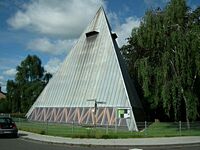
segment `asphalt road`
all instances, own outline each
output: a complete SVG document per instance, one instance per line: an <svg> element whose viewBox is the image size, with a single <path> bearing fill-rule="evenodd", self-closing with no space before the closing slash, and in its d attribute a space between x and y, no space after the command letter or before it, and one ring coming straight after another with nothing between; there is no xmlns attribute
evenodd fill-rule
<svg viewBox="0 0 200 150"><path fill-rule="evenodd" d="M22 138L9 138L1 137L0 140L0 150L95 150L93 149L98 150L128 150L133 149L133 150L137 148L137 149L148 150L186 150L190 149L195 150L200 150L200 144L184 145L163 146L147 146L127 147L105 147L99 146L101 147L93 146L81 146L67 145L57 144L38 142L39 141L26 140Z"/></svg>

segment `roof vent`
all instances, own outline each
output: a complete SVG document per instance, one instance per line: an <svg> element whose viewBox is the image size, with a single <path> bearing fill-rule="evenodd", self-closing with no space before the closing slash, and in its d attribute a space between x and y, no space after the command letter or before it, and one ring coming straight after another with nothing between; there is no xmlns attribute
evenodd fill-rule
<svg viewBox="0 0 200 150"><path fill-rule="evenodd" d="M116 33L112 32L114 33L111 33L112 38L115 39L118 37Z"/></svg>
<svg viewBox="0 0 200 150"><path fill-rule="evenodd" d="M100 32L96 30L94 30L86 33L86 37L90 37L98 34Z"/></svg>

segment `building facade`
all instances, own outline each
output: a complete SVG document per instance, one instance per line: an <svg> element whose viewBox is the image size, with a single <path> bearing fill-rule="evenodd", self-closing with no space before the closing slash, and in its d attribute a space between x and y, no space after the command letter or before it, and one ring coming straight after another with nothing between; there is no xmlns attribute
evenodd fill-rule
<svg viewBox="0 0 200 150"><path fill-rule="evenodd" d="M68 55L56 74L52 78L42 92L27 114L27 118L37 121L63 122L67 123L86 124L93 124L101 126L105 125L116 126L124 126L131 130L138 131L136 120L138 118L143 118L143 109L134 86L131 81L125 66L116 41L117 35L111 32L111 29L102 6L98 11ZM128 112L128 113L126 118L118 117L118 110L127 110L122 112Z"/></svg>

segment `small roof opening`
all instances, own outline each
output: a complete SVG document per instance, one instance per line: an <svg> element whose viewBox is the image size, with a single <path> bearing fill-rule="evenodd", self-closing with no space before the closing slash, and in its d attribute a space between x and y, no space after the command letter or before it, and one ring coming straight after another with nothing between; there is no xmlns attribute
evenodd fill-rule
<svg viewBox="0 0 200 150"><path fill-rule="evenodd" d="M111 33L111 35L113 39L117 39L117 37L118 37L116 33L112 32L114 33Z"/></svg>
<svg viewBox="0 0 200 150"><path fill-rule="evenodd" d="M90 37L98 34L100 32L96 30L94 30L86 33L86 37Z"/></svg>

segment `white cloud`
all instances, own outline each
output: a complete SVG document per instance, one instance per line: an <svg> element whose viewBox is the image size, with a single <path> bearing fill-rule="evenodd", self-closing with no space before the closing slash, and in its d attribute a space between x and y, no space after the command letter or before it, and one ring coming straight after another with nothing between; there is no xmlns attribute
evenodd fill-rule
<svg viewBox="0 0 200 150"><path fill-rule="evenodd" d="M13 28L17 30L21 29L25 29L29 31L35 32L45 36L46 37L50 36L52 39L46 38L40 38L30 41L27 45L28 50L38 51L55 55L59 55L69 51L74 43L76 38L82 33L86 26L94 15L97 10L101 5L105 5L103 0L89 0L85 1L75 0L61 0L57 1L53 0L31 0L30 2L23 5L22 8L17 11L12 17L7 20L7 23ZM59 38L59 40L52 40L54 37ZM61 39L65 38L65 40Z"/></svg>
<svg viewBox="0 0 200 150"><path fill-rule="evenodd" d="M116 32L118 36L117 40L120 48L122 45L127 43L127 40L126 40L129 36L130 38L131 33L133 28L135 28L139 27L140 23L140 19L135 17L128 17L127 19L126 17L125 23L121 24L117 24L114 30Z"/></svg>
<svg viewBox="0 0 200 150"><path fill-rule="evenodd" d="M4 81L0 81L1 91L6 92L6 82Z"/></svg>
<svg viewBox="0 0 200 150"><path fill-rule="evenodd" d="M86 26L91 18L92 17L93 17L98 8L105 3L101 0L89 0L85 1L77 0L61 0L57 1L53 0L32 0L31 2L23 6L24 9L21 9L16 12L11 18L7 20L8 24L15 29L27 29L36 32L49 35L54 35L61 36L67 38L77 38Z"/></svg>
<svg viewBox="0 0 200 150"><path fill-rule="evenodd" d="M2 80L0 80L0 87L3 89L1 89L4 93L6 90L6 81Z"/></svg>
<svg viewBox="0 0 200 150"><path fill-rule="evenodd" d="M15 70L17 69L12 68L11 69L5 70L3 73L3 74L8 76L13 77L15 76L17 71Z"/></svg>
<svg viewBox="0 0 200 150"><path fill-rule="evenodd" d="M109 12L107 16L110 23L114 25L115 26L119 26L120 24L119 19L116 13L114 12Z"/></svg>
<svg viewBox="0 0 200 150"><path fill-rule="evenodd" d="M0 85L1 87L5 86L5 80L3 76L0 76Z"/></svg>
<svg viewBox="0 0 200 150"><path fill-rule="evenodd" d="M4 76L0 75L0 83L1 91L6 92L6 82Z"/></svg>
<svg viewBox="0 0 200 150"><path fill-rule="evenodd" d="M52 74L56 73L62 63L63 62L59 59L57 58L54 58L50 59L44 67L46 71Z"/></svg>
<svg viewBox="0 0 200 150"><path fill-rule="evenodd" d="M40 51L57 55L62 54L66 49L70 48L72 44L74 39L78 38L94 15L99 7L103 5L106 9L106 2L102 0L89 0L85 1L77 0L61 0L57 1L53 0L31 0L31 2L23 6L23 9L18 10L12 17L7 20L8 24L15 29L26 29L33 32L39 33L46 36L56 37L68 39L66 40L61 40L53 41L46 38L35 39L28 44L28 49ZM108 15L109 20L111 20L115 27L114 30L118 35L118 42L120 46L126 43L126 39L130 34L133 27L139 27L139 19L132 17L127 18L123 24L120 23L118 17L116 13L110 12ZM143 0L147 3L151 3L152 1ZM66 46L65 50L64 50L63 46Z"/></svg>
<svg viewBox="0 0 200 150"><path fill-rule="evenodd" d="M4 77L2 76L0 76L0 81L4 80Z"/></svg>
<svg viewBox="0 0 200 150"><path fill-rule="evenodd" d="M70 50L73 45L75 41L74 39L62 40L50 40L47 38L38 38L33 40L28 43L27 48L30 50L38 51L51 54L55 55L59 55L61 54L66 53Z"/></svg>
<svg viewBox="0 0 200 150"><path fill-rule="evenodd" d="M125 18L125 19L124 23L121 23L120 20L119 16L114 12L109 12L108 14L108 18L109 20L113 25L114 26L113 31L116 32L118 36L117 40L119 47L120 47L125 44L127 43L127 38L130 37L131 33L133 28L138 28L140 25L141 19L136 17L129 17Z"/></svg>

